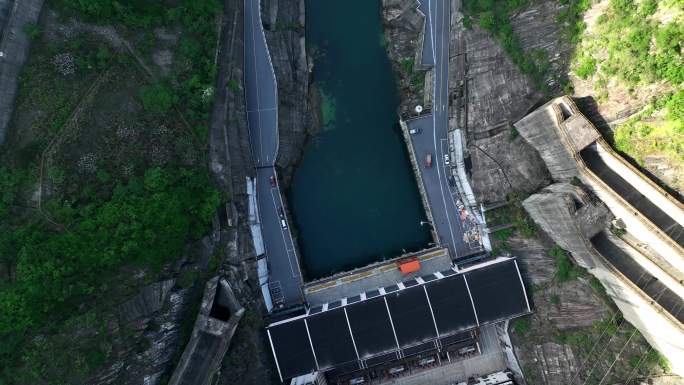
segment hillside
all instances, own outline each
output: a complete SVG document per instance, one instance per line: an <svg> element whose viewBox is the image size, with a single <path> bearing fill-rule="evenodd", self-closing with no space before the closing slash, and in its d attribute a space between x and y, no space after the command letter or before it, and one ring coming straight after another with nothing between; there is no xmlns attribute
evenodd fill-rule
<svg viewBox="0 0 684 385"><path fill-rule="evenodd" d="M581 6L587 9L574 38L578 42L572 59L570 76L575 96L594 98L600 114L606 122L606 132L616 148L681 194L684 190L684 60L682 49L684 38L684 3L680 0L604 0Z"/></svg>

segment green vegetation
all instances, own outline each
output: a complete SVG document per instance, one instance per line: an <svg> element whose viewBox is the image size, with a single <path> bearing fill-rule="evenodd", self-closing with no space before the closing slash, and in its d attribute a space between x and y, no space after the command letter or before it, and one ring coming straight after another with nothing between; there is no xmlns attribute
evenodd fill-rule
<svg viewBox="0 0 684 385"><path fill-rule="evenodd" d="M616 127L614 134L615 146L617 150L624 153L643 165L645 157L652 155L663 157L662 161L676 173L681 173L684 168L684 115L681 111L684 104L684 58L682 54L682 42L684 38L684 18L681 17L684 5L681 1L635 0L610 0L608 6L596 20L589 33L582 33L585 27L577 28L572 37L578 44L572 67L575 74L582 79L591 80L599 103L609 98L616 91L615 97L621 97L624 89L631 97L638 98L644 95L654 95L645 109L632 116L627 122ZM674 188L682 190L684 182L675 182ZM578 1L580 10L585 9L585 0Z"/></svg>
<svg viewBox="0 0 684 385"><path fill-rule="evenodd" d="M0 362L8 369L7 363L18 359L15 353L25 341L23 337L29 331L49 329L66 315L77 314L81 305L106 292L107 286L103 284L121 267L132 264L157 270L172 257L179 256L187 239L197 238L207 231L211 216L218 202L218 193L210 187L207 175L190 169L176 168L150 168L142 178L114 182L111 195L103 200L83 195L84 203L77 205L61 202L51 202L55 219L61 223L69 223L68 229L61 231L51 230L45 223L37 222L8 231L3 231L0 236L0 254L16 263L16 276L12 282L0 288L0 335ZM22 371L8 375L20 376Z"/></svg>
<svg viewBox="0 0 684 385"><path fill-rule="evenodd" d="M410 87L415 91L421 91L424 87L425 71L414 71L414 59L403 59L400 64L403 74L408 80Z"/></svg>
<svg viewBox="0 0 684 385"><path fill-rule="evenodd" d="M555 278L557 282L564 282L576 279L583 275L583 270L574 265L566 251L561 248L557 245L549 250L549 255L555 258L556 264Z"/></svg>
<svg viewBox="0 0 684 385"><path fill-rule="evenodd" d="M613 234L619 237L621 237L626 234L626 230L623 228L617 227L613 225L611 225L610 230Z"/></svg>
<svg viewBox="0 0 684 385"><path fill-rule="evenodd" d="M24 27L24 31L28 36L31 40L34 40L41 36L42 32L40 28L37 25L33 24L26 24Z"/></svg>
<svg viewBox="0 0 684 385"><path fill-rule="evenodd" d="M525 336L529 332L531 328L531 324L530 319L529 317L523 317L525 318L520 318L516 319L511 323L511 327L514 332L520 336Z"/></svg>
<svg viewBox="0 0 684 385"><path fill-rule="evenodd" d="M516 192L508 195L508 199L510 210L511 220L518 232L524 237L529 238L537 235L537 228L533 221L529 216L522 205L522 202L527 198L528 194Z"/></svg>
<svg viewBox="0 0 684 385"><path fill-rule="evenodd" d="M561 4L568 5L565 9L558 14L557 18L557 22L561 24L568 40L570 42L575 44L579 42L582 34L586 30L586 25L582 19L584 12L588 10L591 4L591 0L560 0Z"/></svg>
<svg viewBox="0 0 684 385"><path fill-rule="evenodd" d="M530 218L521 203L527 198L528 194L520 192L514 192L507 196L508 203L506 206L494 209L486 213L486 221L490 227L512 224L515 230L522 236L526 238L537 236L537 228L532 219Z"/></svg>
<svg viewBox="0 0 684 385"><path fill-rule="evenodd" d="M125 52L116 53L97 35L76 31L68 42L54 41L37 26L26 27L35 45L21 78L15 113L5 144L0 151L0 270L0 385L81 383L98 368L110 361L119 344L131 342L139 353L146 348L145 338L134 338L141 333L116 324L116 307L145 284L170 276L188 244L206 234L216 207L222 198L212 185L203 155L216 71L214 61L217 17L221 10L217 0L180 0L171 5L140 0L106 1L58 0L52 4L60 13L80 17L97 24L114 25L146 62L155 40L154 27L173 27L180 37L174 46L174 62L169 75L147 74L137 59ZM190 286L200 279L193 270L179 276L179 285ZM41 156L53 138L64 133L67 140L55 142L43 163ZM40 211L34 201L39 184L43 191ZM78 119L69 119L78 105L81 112Z"/></svg>
<svg viewBox="0 0 684 385"><path fill-rule="evenodd" d="M570 345L577 356L583 361L605 363L606 368L614 359L618 360L623 357L613 368L608 379L607 383L617 383L634 374L636 368L638 376L648 377L670 371L669 364L666 359L656 351L650 348L646 340L627 322L625 322L619 313L613 317L605 318L594 322L591 326L569 331L557 331L554 337L556 343ZM598 384L603 378L604 372L591 371L591 365L588 365L584 374L591 376L584 381L590 384Z"/></svg>
<svg viewBox="0 0 684 385"><path fill-rule="evenodd" d="M678 85L684 82L684 69L680 44L684 35L684 23L675 20L667 23L662 23L653 15L659 6L665 7L664 3L659 5L657 2L649 1L636 2L632 0L611 0L607 10L599 18L591 36L585 36L577 52L582 52L579 69L587 66L587 62L594 61L599 67L598 73L605 78L615 78L630 86L664 80L674 85Z"/></svg>
<svg viewBox="0 0 684 385"><path fill-rule="evenodd" d="M667 358L665 357L657 351L652 349L646 354L645 359L646 366L652 366L658 365L663 372L667 373L671 372L671 365Z"/></svg>
<svg viewBox="0 0 684 385"><path fill-rule="evenodd" d="M545 90L546 86L544 79L549 66L548 53L542 49L536 49L529 52L525 52L518 36L513 30L510 20L510 15L528 4L528 0L465 0L464 5L465 14L464 25L468 28L472 23L471 18L475 20L479 26L493 34L516 66L520 69L522 73L529 76L540 89Z"/></svg>
<svg viewBox="0 0 684 385"><path fill-rule="evenodd" d="M616 127L614 137L616 149L627 154L643 165L645 156L654 154L666 156L673 164L684 165L684 113L681 108L684 103L684 88L676 93L662 97L651 103L641 112L633 116L626 122Z"/></svg>
<svg viewBox="0 0 684 385"><path fill-rule="evenodd" d="M492 237L499 242L496 247L494 247L491 253L493 255L498 255L504 252L511 253L511 248L507 241L513 234L513 228L504 228L506 229L499 230L493 233Z"/></svg>
<svg viewBox="0 0 684 385"><path fill-rule="evenodd" d="M173 89L168 85L161 83L156 83L152 85L143 87L141 90L140 95L145 110L155 114L164 114L170 111L178 102L178 97L173 93Z"/></svg>
<svg viewBox="0 0 684 385"><path fill-rule="evenodd" d="M519 135L519 133L515 127L511 125L509 132L509 138L511 141L518 137Z"/></svg>
<svg viewBox="0 0 684 385"><path fill-rule="evenodd" d="M555 294L552 294L549 299L550 303L554 305L556 305L560 304L560 299L559 295Z"/></svg>
<svg viewBox="0 0 684 385"><path fill-rule="evenodd" d="M583 56L578 60L578 64L575 70L576 75L583 79L586 79L593 75L596 71L596 61L593 57L589 56Z"/></svg>
<svg viewBox="0 0 684 385"><path fill-rule="evenodd" d="M233 79L230 79L227 83L227 89L234 93L239 92L239 86L238 82Z"/></svg>

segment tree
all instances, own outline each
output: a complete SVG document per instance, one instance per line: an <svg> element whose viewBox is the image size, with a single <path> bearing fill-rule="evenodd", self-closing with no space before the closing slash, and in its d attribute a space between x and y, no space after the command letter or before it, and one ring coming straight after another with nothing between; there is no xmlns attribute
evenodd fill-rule
<svg viewBox="0 0 684 385"><path fill-rule="evenodd" d="M167 112L177 104L180 98L176 95L171 87L164 83L155 83L153 85L142 87L140 95L145 110L154 114L163 114Z"/></svg>

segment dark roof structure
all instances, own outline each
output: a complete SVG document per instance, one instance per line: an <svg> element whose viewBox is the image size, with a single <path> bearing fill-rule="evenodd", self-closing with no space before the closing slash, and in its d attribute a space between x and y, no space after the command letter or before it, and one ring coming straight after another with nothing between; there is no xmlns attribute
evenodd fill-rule
<svg viewBox="0 0 684 385"><path fill-rule="evenodd" d="M281 380L317 371L325 371L340 367L360 369L395 359L412 355L444 345L458 342L470 333L463 333L484 324L501 321L531 312L526 293L515 258L502 258L459 272L452 270L437 273L426 279L422 277L407 285L402 283L364 293L358 296L335 301L335 306L326 304L304 315L274 323L267 328L267 332Z"/></svg>

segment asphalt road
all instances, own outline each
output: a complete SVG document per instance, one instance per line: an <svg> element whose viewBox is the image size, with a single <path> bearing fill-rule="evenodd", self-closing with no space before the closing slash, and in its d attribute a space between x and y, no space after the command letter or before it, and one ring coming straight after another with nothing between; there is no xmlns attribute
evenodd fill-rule
<svg viewBox="0 0 684 385"><path fill-rule="evenodd" d="M252 153L257 170L256 187L257 202L264 246L269 268L269 279L274 306L280 304L286 307L303 302L302 287L302 276L292 237L284 210L283 201L274 164L277 157L278 145L277 104L277 84L265 38L260 15L260 0L245 0L244 63L245 71L244 78L248 125ZM281 225L283 220L287 226Z"/></svg>
<svg viewBox="0 0 684 385"><path fill-rule="evenodd" d="M417 128L422 131L416 135L411 135L412 143L418 160L421 164L423 181L434 220L434 226L441 244L447 246L453 259L465 255L477 249L476 245L471 246L463 240L465 223L461 220L459 213L459 205L450 185L455 183L448 167L453 164L451 159L450 165L445 165L445 155L449 153L447 136L448 130L448 114L449 44L450 16L449 1L433 0L425 0L419 9L423 11L430 10L427 14L426 27L432 29L430 32L426 31L425 36L431 36L433 40L431 43L434 66L434 92L432 113L408 122L409 129ZM424 163L428 153L432 155L432 167L425 167Z"/></svg>

